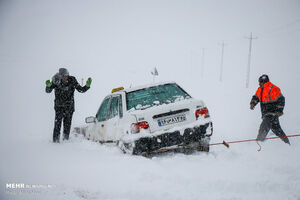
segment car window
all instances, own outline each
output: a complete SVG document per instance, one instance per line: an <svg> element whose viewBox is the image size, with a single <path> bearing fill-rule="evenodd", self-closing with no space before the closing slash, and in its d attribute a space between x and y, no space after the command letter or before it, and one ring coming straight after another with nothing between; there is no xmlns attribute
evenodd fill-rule
<svg viewBox="0 0 300 200"><path fill-rule="evenodd" d="M160 85L130 92L126 94L127 107L127 111L133 108L136 109L145 109L152 106L156 105L172 103L173 102L182 100L190 97L187 93L176 84L167 84L163 85Z"/></svg>
<svg viewBox="0 0 300 200"><path fill-rule="evenodd" d="M123 108L122 101L122 97L120 94L119 99L119 115L121 119L123 116Z"/></svg>
<svg viewBox="0 0 300 200"><path fill-rule="evenodd" d="M119 96L114 96L116 97L112 97L109 110L109 115L108 119L110 119L118 115L119 111L118 112L119 106Z"/></svg>
<svg viewBox="0 0 300 200"><path fill-rule="evenodd" d="M96 117L98 121L105 121L106 119L108 108L110 97L109 97L105 99L101 105L97 113Z"/></svg>

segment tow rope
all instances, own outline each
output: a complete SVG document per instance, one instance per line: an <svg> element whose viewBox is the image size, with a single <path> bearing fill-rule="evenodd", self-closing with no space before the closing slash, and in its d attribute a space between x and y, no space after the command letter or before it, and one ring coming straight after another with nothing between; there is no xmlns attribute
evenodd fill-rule
<svg viewBox="0 0 300 200"><path fill-rule="evenodd" d="M260 152L262 148L261 149L261 145L258 142L260 141L267 140L283 138L293 137L297 137L300 136L300 134L297 134L293 135L283 136L277 137L271 137L260 139L253 139L241 140L226 142L224 139L223 142L218 143L214 143L205 145L190 145L182 146L171 148L161 149L153 151L146 153L142 154L147 157L149 154L150 153L154 153L165 152L180 149L196 149L200 147L206 147L210 146L223 145L227 147L228 148L230 148L230 146L229 144L239 143L248 142L256 141L257 145L258 143L259 149L256 151Z"/></svg>
<svg viewBox="0 0 300 200"><path fill-rule="evenodd" d="M261 151L261 146L258 142L260 141L274 139L285 138L292 137L296 137L300 136L300 134L297 134L295 135L282 136L272 137L259 139L255 139L241 140L228 142L224 141L221 143L216 143L204 145L198 145L201 146L207 146L222 145L226 146L228 148L231 146L228 144L238 143L247 142L256 141L257 145L258 143L259 149L256 151Z"/></svg>

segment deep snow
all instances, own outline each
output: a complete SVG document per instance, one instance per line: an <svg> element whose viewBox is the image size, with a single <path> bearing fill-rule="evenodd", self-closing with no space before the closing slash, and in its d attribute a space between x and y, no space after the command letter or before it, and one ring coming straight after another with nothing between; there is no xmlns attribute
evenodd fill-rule
<svg viewBox="0 0 300 200"><path fill-rule="evenodd" d="M73 127L83 125L85 117L95 115L101 101L112 89L121 86L127 87L150 83L154 80L150 72L156 67L159 74L157 81L175 81L195 98L204 100L210 112L214 125L214 133L211 143L217 142L256 138L259 125L261 121L259 106L252 112L249 108L249 103L258 86L257 79L262 73L268 73L272 82L280 87L286 98L285 114L280 119L282 127L287 134L300 134L299 100L300 70L300 40L299 33L300 5L299 0L245 0L208 1L204 0L125 0L64 0L0 0L0 112L0 199L50 199L89 199L121 200L158 199L170 200L179 199L210 199L214 200L257 199L300 200L300 137L290 139L292 145L288 146L279 140L265 141L260 152L255 142L234 144L228 149L222 145L212 147L210 153L196 153L192 155L170 154L150 159L142 157L125 155L113 145L103 145L72 136L70 141L59 144L51 143L54 120L53 100L55 95L45 93L45 81L53 76L60 67L66 67L80 82L88 77L93 77L91 88L86 94L75 93L76 106L73 121ZM259 38L253 42L249 89L245 89L246 71L249 42L245 37L251 33ZM44 186L50 184L51 188L29 189L5 189L8 183L19 183ZM223 82L219 82L221 48L218 44L225 40Z"/></svg>
<svg viewBox="0 0 300 200"><path fill-rule="evenodd" d="M278 141L264 143L262 151L258 153L256 143L230 145L230 149L220 146L214 147L210 153L196 153L192 155L175 154L168 154L164 156L150 159L138 156L123 155L119 149L111 145L103 145L72 136L69 142L54 144L45 139L40 138L24 140L10 141L0 148L10 149L9 155L0 155L6 158L1 166L1 185L8 183L43 184L50 184L55 187L43 189L28 189L24 192L19 189L7 189L1 188L1 199L135 199L247 199L292 199L296 200L300 198L299 191L300 187L299 160L300 146L295 144L300 142L300 138L290 140L294 145L290 147ZM8 193L8 191L14 192L14 194Z"/></svg>
<svg viewBox="0 0 300 200"><path fill-rule="evenodd" d="M279 140L269 140L262 143L262 150L258 152L259 147L255 142L235 144L231 144L229 149L222 145L211 147L211 153L196 153L191 155L175 154L171 153L150 159L139 156L132 156L124 154L113 144L101 144L86 140L80 136L72 135L70 141L55 144L51 143L51 129L47 134L27 135L17 138L9 137L1 146L1 154L2 162L0 170L1 174L1 199L130 199L248 199L283 199L300 200L300 164L299 160L300 146L299 147L300 137L290 138L292 146L288 146ZM214 107L218 108L219 101L207 100L215 125L215 132L211 142L233 141L231 140L255 138L259 124L259 111L250 111L248 105L246 109L230 109L233 116L254 115L255 123L250 130L243 129L244 124L251 123L251 121L235 120L223 117L223 113L227 112L226 108L215 111ZM5 189L5 183L44 184L50 184L52 188L28 189ZM282 125L286 132L292 134L291 130L298 127L292 122L286 123L283 116ZM227 106L232 108L234 102L222 100ZM226 127L224 121L230 124Z"/></svg>

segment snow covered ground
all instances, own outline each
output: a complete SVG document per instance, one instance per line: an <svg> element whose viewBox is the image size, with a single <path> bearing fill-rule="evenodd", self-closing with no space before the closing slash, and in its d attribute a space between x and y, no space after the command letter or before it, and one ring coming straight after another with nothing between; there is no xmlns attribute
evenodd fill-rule
<svg viewBox="0 0 300 200"><path fill-rule="evenodd" d="M258 87L257 80L261 74L267 73L272 81L281 88L286 100L285 114L280 119L282 127L288 135L300 134L299 100L300 70L300 42L299 33L300 5L298 0L274 0L271 5L270 1L264 0L239 1L231 0L225 2L185 0L139 1L132 0L96 1L65 0L40 1L4 0L0 2L0 98L1 122L0 141L0 199L10 200L53 199L92 200L96 199L115 200L161 199L168 200L180 199L243 200L257 199L261 200L274 199L300 200L300 137L290 138L291 147L278 140L269 140L262 143L262 150L258 152L259 147L255 142L232 144L229 149L222 145L211 147L211 153L196 153L191 155L169 154L150 159L139 156L126 155L113 145L101 145L72 135L70 141L57 144L51 142L54 119L53 101L54 95L45 93L45 81L53 76L60 67L66 67L81 83L81 78L93 77L93 81L90 90L84 94L75 93L76 109L73 120L73 127L83 125L85 117L94 115L103 98L115 87L146 84L152 81L151 70L157 66L160 81L175 81L190 93L193 97L204 100L208 107L214 124L214 133L211 143L255 138L261 121L259 105L253 112L249 108L250 99ZM249 41L243 38L252 32L258 39L253 41L250 83L249 88L245 88L246 71ZM223 83L219 81L221 49L218 45L224 39L225 44ZM6 188L17 186L8 184L23 184L32 188Z"/></svg>
<svg viewBox="0 0 300 200"><path fill-rule="evenodd" d="M102 145L85 139L80 136L72 135L70 141L59 144L50 143L52 129L42 133L36 133L28 131L24 131L22 136L16 137L8 136L1 140L1 164L0 169L1 199L124 199L223 199L280 199L300 200L300 163L299 159L300 149L300 137L291 138L291 147L278 140L269 140L262 143L262 150L258 152L259 147L255 142L232 144L228 150L224 145L212 146L210 153L196 153L191 155L175 154L171 153L150 159L139 156L132 156L124 154L115 146L111 144ZM231 109L231 115L252 115L256 124L251 125L251 121L235 120L223 117L222 113L227 112L226 108L218 110L219 101L211 100L209 104L215 126L215 131L212 142L232 141L233 140L255 138L259 124L259 111L250 111L248 105L244 110L242 107ZM32 185L51 185L47 188L15 189L6 188L6 183L22 183ZM296 134L297 126L297 121L286 122L282 116L282 125L288 134ZM222 101L232 108L234 104L230 99Z"/></svg>
<svg viewBox="0 0 300 200"><path fill-rule="evenodd" d="M138 156L124 155L117 147L110 145L102 145L73 136L69 142L54 144L42 138L31 138L7 142L1 145L1 149L6 149L6 153L1 152L2 163L1 168L1 199L93 199L208 199L283 199L300 200L300 193L300 165L299 158L300 148L299 144L300 138L291 139L293 146L288 146L278 141L264 142L262 152L257 152L258 147L256 143L240 144L231 145L230 150L222 146L213 147L211 153L196 153L192 155L170 154L150 159ZM6 183L45 184L50 184L51 188L27 189L4 189Z"/></svg>

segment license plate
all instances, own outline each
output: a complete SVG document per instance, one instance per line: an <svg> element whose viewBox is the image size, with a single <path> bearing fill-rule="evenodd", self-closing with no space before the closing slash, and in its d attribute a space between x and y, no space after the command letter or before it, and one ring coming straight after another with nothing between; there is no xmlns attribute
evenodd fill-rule
<svg viewBox="0 0 300 200"><path fill-rule="evenodd" d="M159 126L163 126L167 125L181 122L186 120L186 115L179 115L177 116L169 117L161 119L158 120L158 124Z"/></svg>

